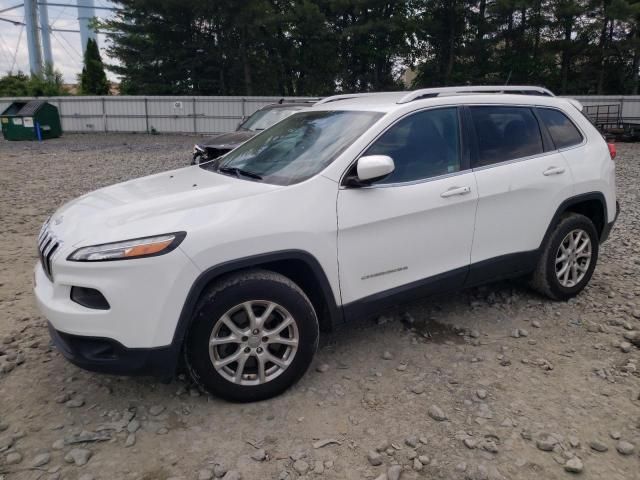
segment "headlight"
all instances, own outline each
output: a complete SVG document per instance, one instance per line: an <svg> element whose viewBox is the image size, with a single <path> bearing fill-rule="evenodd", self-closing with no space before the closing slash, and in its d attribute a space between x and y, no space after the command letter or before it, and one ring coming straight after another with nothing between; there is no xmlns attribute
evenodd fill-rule
<svg viewBox="0 0 640 480"><path fill-rule="evenodd" d="M182 241L186 237L186 232L177 232L168 234L153 236L85 247L79 248L70 255L66 260L84 262L101 261L122 260L155 256L166 254L175 249Z"/></svg>

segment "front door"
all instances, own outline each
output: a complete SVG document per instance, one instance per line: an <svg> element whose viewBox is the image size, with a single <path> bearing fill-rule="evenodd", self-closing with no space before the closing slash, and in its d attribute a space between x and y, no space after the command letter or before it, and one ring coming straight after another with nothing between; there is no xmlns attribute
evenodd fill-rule
<svg viewBox="0 0 640 480"><path fill-rule="evenodd" d="M342 300L346 307L366 304L373 310L386 300L402 301L416 293L429 293L432 289L455 288L463 284L469 266L477 199L477 192L474 175L463 160L459 109L455 107L443 107L420 111L402 118L377 139L363 155L387 155L394 159L395 171L387 177L363 188L340 187L338 198L338 255ZM357 313L366 313L356 307Z"/></svg>

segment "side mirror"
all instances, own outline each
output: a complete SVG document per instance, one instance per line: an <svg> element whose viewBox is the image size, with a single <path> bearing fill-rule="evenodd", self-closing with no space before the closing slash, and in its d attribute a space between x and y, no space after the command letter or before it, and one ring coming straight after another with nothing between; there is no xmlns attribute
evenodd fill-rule
<svg viewBox="0 0 640 480"><path fill-rule="evenodd" d="M394 171L395 167L394 161L391 157L384 155L372 155L361 157L357 162L355 175L348 176L346 182L347 186L358 187L366 186L389 175Z"/></svg>

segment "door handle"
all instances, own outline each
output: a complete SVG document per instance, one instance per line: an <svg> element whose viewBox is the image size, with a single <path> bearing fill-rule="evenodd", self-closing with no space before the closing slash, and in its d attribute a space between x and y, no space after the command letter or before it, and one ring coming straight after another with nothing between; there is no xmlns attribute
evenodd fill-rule
<svg viewBox="0 0 640 480"><path fill-rule="evenodd" d="M565 172L565 168L561 167L556 167L552 166L547 168L547 169L543 171L543 175L548 176L561 174Z"/></svg>
<svg viewBox="0 0 640 480"><path fill-rule="evenodd" d="M467 194L471 192L471 188L469 186L466 186L462 187L452 187L439 195L443 198L447 198L453 196L459 195L463 195Z"/></svg>

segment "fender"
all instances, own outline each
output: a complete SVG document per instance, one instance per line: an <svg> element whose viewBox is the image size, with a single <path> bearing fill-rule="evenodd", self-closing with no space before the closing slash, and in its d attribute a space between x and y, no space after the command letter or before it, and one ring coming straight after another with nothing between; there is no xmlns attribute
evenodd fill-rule
<svg viewBox="0 0 640 480"><path fill-rule="evenodd" d="M572 206L590 200L597 200L602 205L604 217L603 226L603 231L598 232L601 242L604 242L603 235L606 232L608 234L607 228L608 224L608 215L607 204L603 193L599 192L590 192L570 197L562 202L557 209L546 231L542 241L538 249L539 254L541 254L546 243L553 230L560 220L561 216Z"/></svg>
<svg viewBox="0 0 640 480"><path fill-rule="evenodd" d="M325 272L316 258L308 252L300 250L284 250L276 252L255 255L234 260L211 267L201 273L191 287L184 304L176 327L171 345L176 355L176 361L189 327L198 300L205 289L211 282L223 275L244 269L263 266L270 263L291 260L303 261L311 270L322 291L327 305L329 318L332 325L343 322L342 310L338 305Z"/></svg>

